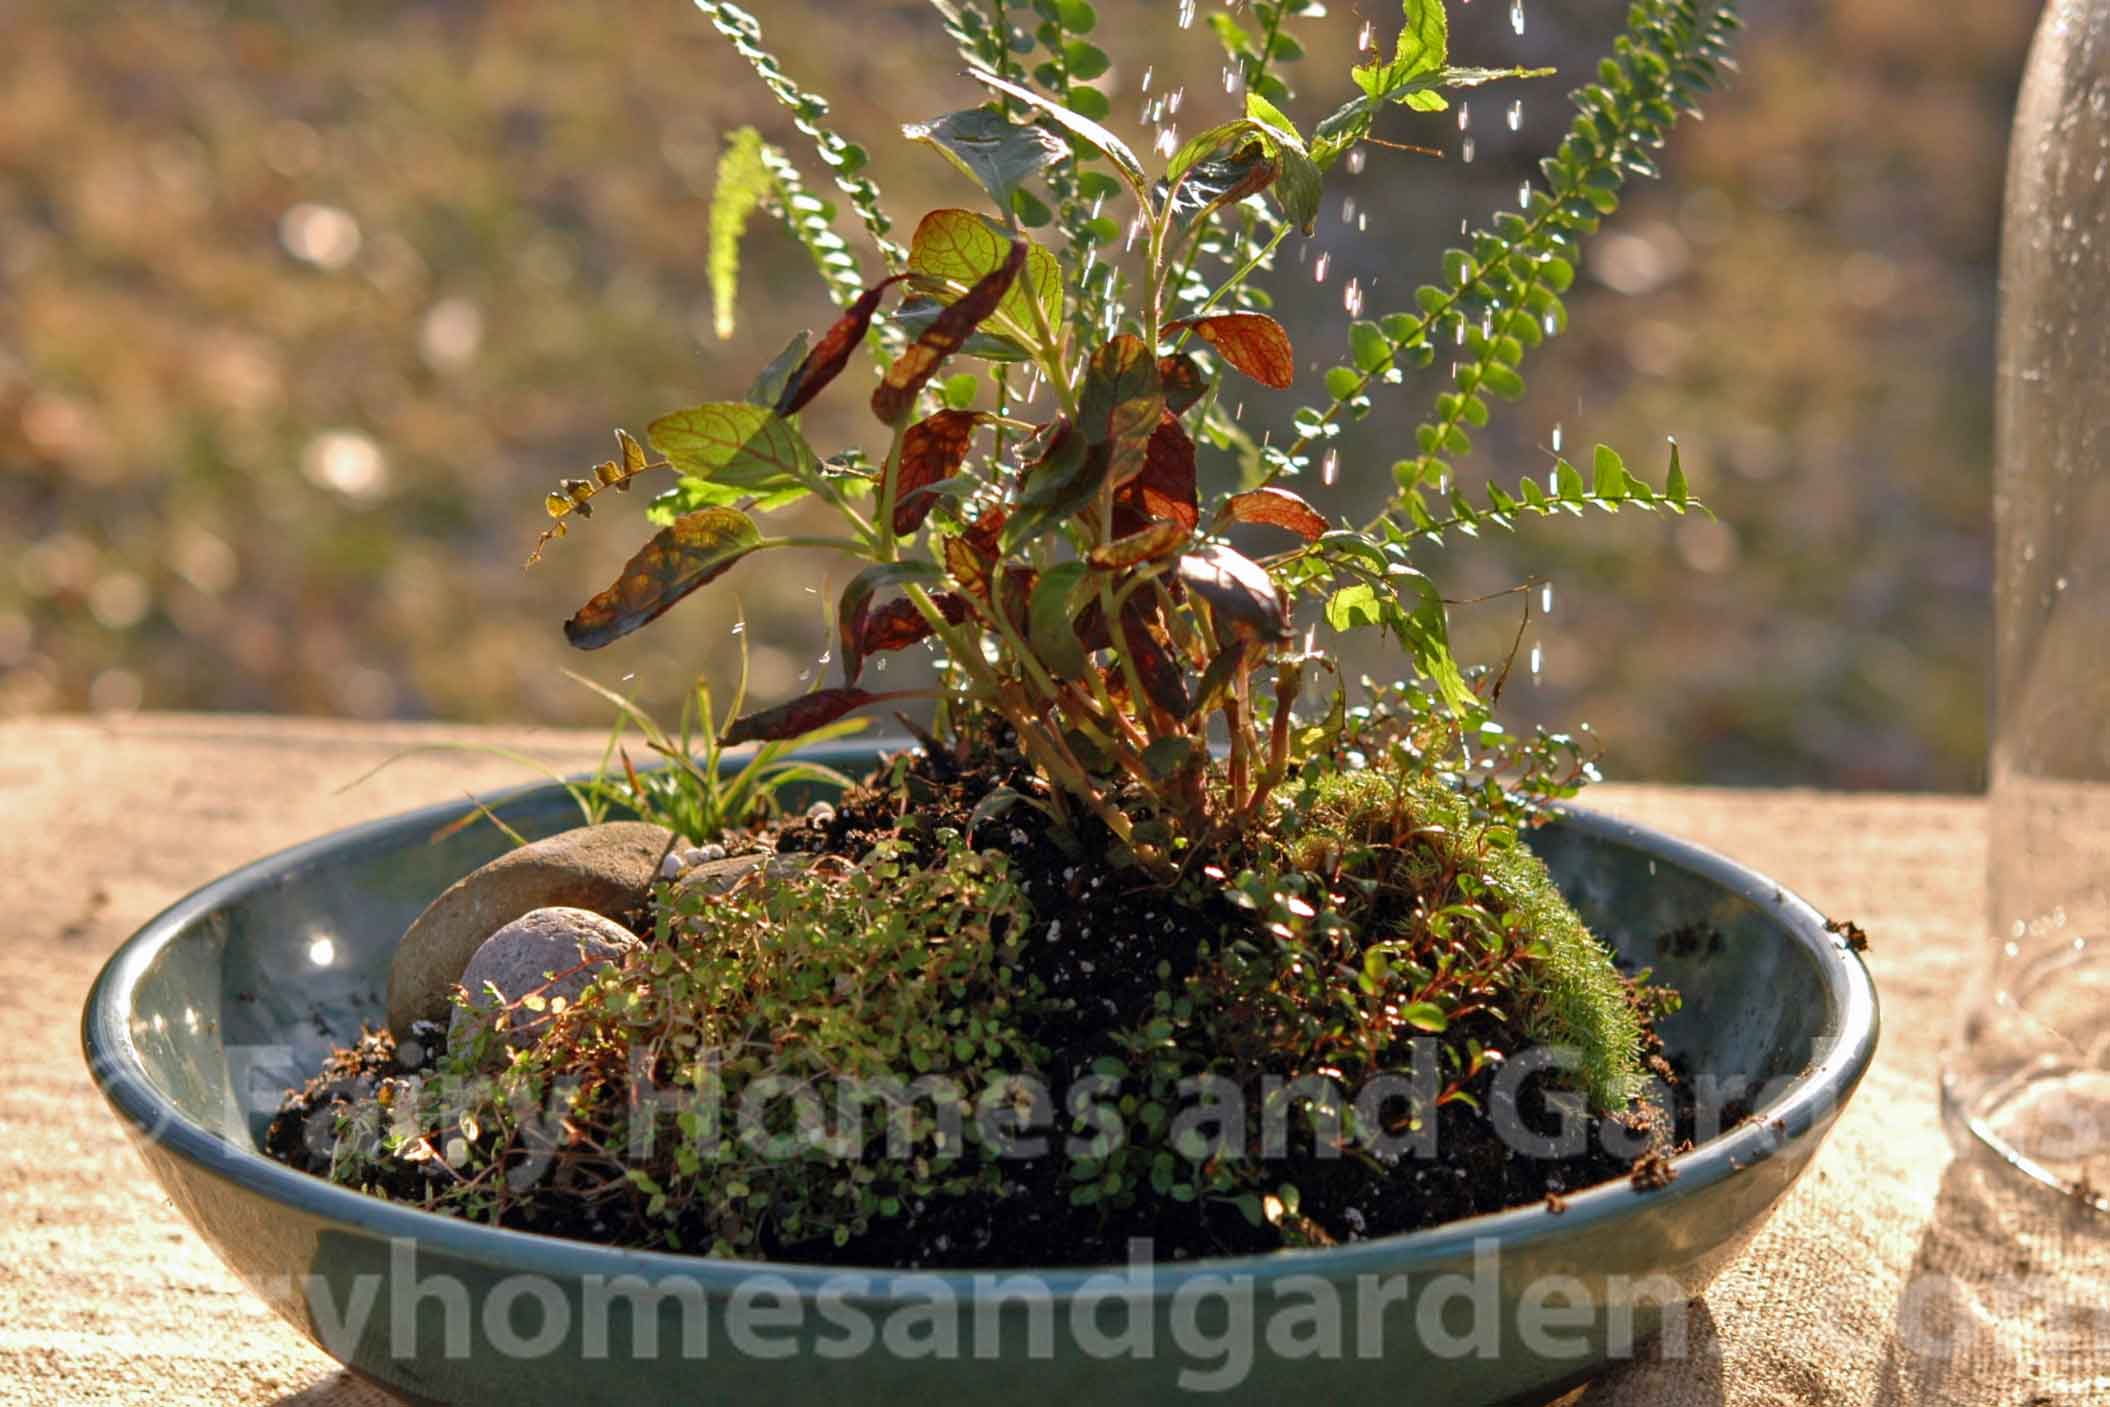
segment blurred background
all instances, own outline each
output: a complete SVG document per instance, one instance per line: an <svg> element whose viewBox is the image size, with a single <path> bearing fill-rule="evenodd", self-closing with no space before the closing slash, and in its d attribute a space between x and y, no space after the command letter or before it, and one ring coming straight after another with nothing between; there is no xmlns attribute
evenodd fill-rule
<svg viewBox="0 0 2110 1407"><path fill-rule="evenodd" d="M724 134L753 123L819 183L823 168L742 61L680 0L598 6L558 0L11 0L0 79L0 714L146 708L539 723L606 723L606 705L559 672L572 667L668 708L698 672L725 685L737 669L732 600L746 612L757 696L773 703L818 669L840 564L785 556L720 583L644 634L592 656L568 651L558 626L648 535L630 498L522 570L549 488L614 450L609 428L740 391L790 334L834 313L803 252L759 217L748 239L736 338L714 336L703 258L709 187ZM2005 138L2035 4L1879 0L1753 0L1735 84L1674 136L1663 184L1641 184L1587 252L1568 333L1526 361L1530 394L1478 437L1467 480L1545 471L1557 434L1569 452L1605 440L1658 481L1668 434L1719 521L1599 515L1461 543L1428 566L1454 600L1545 577L1552 609L1533 618L1504 712L1514 723L1591 724L1617 779L1974 790L1983 780L1990 603L1989 443L1994 276ZM1461 223L1512 206L1624 12L1617 0L1453 0L1454 62L1558 66L1562 77L1482 89L1450 114L1388 114L1381 135L1443 149L1442 161L1376 149L1359 175L1337 168L1317 235L1278 261L1277 298L1312 376L1300 393L1248 396L1247 427L1282 424L1344 352L1350 282L1371 316L1405 306ZM753 7L791 76L834 100L831 124L865 145L901 235L932 205L976 205L974 190L896 127L979 101L928 4L769 0ZM1142 71L1188 133L1235 113L1208 25L1179 26L1179 1L1099 0L1113 125L1147 147ZM1347 435L1329 513L1368 514L1437 386L1427 379L1382 392L1374 415ZM1339 103L1362 19L1390 41L1397 5L1367 0L1294 28L1309 55L1286 70L1303 127ZM1499 660L1519 628L1516 596L1455 612L1462 657ZM805 415L816 446L870 439L859 396L833 395Z"/></svg>

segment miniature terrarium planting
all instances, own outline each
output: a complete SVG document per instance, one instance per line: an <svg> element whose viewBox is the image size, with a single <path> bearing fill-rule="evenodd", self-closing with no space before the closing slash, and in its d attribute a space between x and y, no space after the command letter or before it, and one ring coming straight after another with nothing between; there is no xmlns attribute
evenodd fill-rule
<svg viewBox="0 0 2110 1407"><path fill-rule="evenodd" d="M1531 348L1561 330L1580 245L1724 66L1733 5L1641 0L1523 205L1469 236L1401 310L1350 325L1339 365L1307 377L1265 290L1289 248L1313 226L1329 171L1400 142L1455 89L1541 75L1452 64L1441 0L1407 0L1398 34L1368 32L1346 101L1300 131L1284 74L1312 0L1263 0L1208 16L1237 92L1216 124L1144 158L1111 128L1085 0L936 5L987 103L905 126L904 137L957 167L960 203L892 226L853 146L777 64L752 16L700 0L829 166L881 264L866 270L788 154L745 130L726 143L710 225L710 268L729 320L743 225L767 209L807 248L840 315L758 365L745 393L668 413L551 497L537 556L644 484L653 535L563 627L580 650L610 648L700 590L797 547L840 554L831 677L800 697L721 709L707 687L671 732L609 695L656 765L611 743L608 767L573 786L594 825L520 847L438 897L396 952L388 1017L289 1099L268 1140L273 1156L347 1187L474 1221L619 1245L752 1259L905 1267L1119 1263L1143 1237L1167 1260L1354 1242L1563 1196L1620 1177L1659 1187L1689 1131L1650 1090L1680 1079L1653 1032L1679 996L1615 962L1555 889L1530 833L1595 773L1586 742L1494 721L1510 663L1460 664L1436 562L1463 538L1602 510L1695 511L1674 447L1654 484L1605 447L1466 493L1453 474ZM1346 462L1338 429L1411 392L1422 373L1443 385L1396 463ZM852 776L801 757L878 714L915 738ZM868 397L873 434L861 445L812 445L798 417L820 395ZM1384 638L1398 682L1342 678L1337 642L1360 633ZM1390 478L1384 511L1357 525L1328 512L1335 480ZM1596 1130L1582 1147L1523 1157L1519 1144L1584 1119ZM879 664L905 650L935 665L895 689ZM710 591L689 612L735 609Z"/></svg>

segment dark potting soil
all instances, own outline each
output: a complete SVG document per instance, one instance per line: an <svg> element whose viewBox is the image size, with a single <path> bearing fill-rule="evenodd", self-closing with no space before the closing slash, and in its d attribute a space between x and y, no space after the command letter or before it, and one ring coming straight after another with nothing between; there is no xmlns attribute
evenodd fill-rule
<svg viewBox="0 0 2110 1407"><path fill-rule="evenodd" d="M1676 1176L1668 1157L1690 1146L1692 1101L1676 1097L1680 1075L1654 1035L1654 1003L1638 998L1651 1070L1671 1089L1670 1115L1643 1103L1612 1117L1592 1116L1582 1150L1568 1156L1538 1157L1513 1149L1489 1116L1500 1067L1487 1068L1436 1113L1432 1156L1408 1155L1388 1168L1355 1156L1320 1157L1307 1140L1279 1162L1279 1181L1297 1187L1304 1234L1318 1240L1358 1241L1535 1203L1558 1215L1568 1194L1625 1176L1645 1191ZM977 846L1004 850L1040 924L1060 931L1061 941L1031 943L1028 967L1062 1008L1027 1033L1050 1052L1040 1076L1057 1096L1108 1050L1107 1033L1143 1020L1163 983L1161 963L1179 980L1196 964L1196 936L1237 931L1253 922L1246 911L1219 897L1194 907L1138 874L1105 863L1107 836L1085 830L1065 849L1038 810L1021 805L973 830ZM1009 1161L1005 1192L914 1199L841 1247L824 1240L766 1246L770 1259L863 1267L982 1268L1123 1263L1139 1238L1158 1261L1261 1252L1285 1245L1284 1231L1223 1200L1139 1199L1130 1207L1072 1205L1061 1159L1053 1156ZM940 827L966 828L977 803L999 785L1029 786L1028 777L1005 768L962 769L942 755L921 754L898 789L854 788L829 811L789 819L757 839L779 851L860 857L882 838L903 837L935 858ZM409 1073L387 1031L373 1031L331 1055L322 1071L287 1098L266 1139L267 1153L297 1168L327 1177L334 1113L372 1099L384 1080ZM532 1222L510 1213L502 1223L543 1233L625 1245L657 1244L659 1228L636 1206L626 1211L604 1200L566 1215L556 1199L541 1197ZM1515 1125L1550 1141L1574 1115L1571 1097L1545 1076L1533 1073L1515 1084ZM1523 1030L1479 1015L1449 1032L1504 1052L1527 1046ZM416 1202L432 1169L405 1164L386 1191Z"/></svg>

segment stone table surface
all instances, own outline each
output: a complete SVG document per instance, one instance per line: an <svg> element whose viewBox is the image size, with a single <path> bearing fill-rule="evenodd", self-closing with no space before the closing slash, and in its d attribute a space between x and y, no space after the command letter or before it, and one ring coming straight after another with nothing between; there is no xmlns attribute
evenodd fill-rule
<svg viewBox="0 0 2110 1407"><path fill-rule="evenodd" d="M150 715L123 719L51 718L0 722L0 878L6 882L0 964L9 982L7 1076L0 1088L0 1403L375 1404L390 1399L348 1377L239 1285L148 1178L90 1084L78 1051L78 1014L93 976L113 948L164 905L241 863L330 830L420 804L534 780L519 763L456 747L503 743L570 771L596 761L601 734L206 716ZM1886 1033L1873 1070L1813 1167L1758 1238L1691 1311L1686 1355L1625 1364L1578 1394L1579 1403L2110 1403L2105 1236L1973 1196L1976 1176L1951 1160L1935 1106L1935 1056L1978 969L1985 808L1974 798L1605 785L1589 794L1590 805L1719 850L1776 878L1832 917L1856 920L1869 932Z"/></svg>

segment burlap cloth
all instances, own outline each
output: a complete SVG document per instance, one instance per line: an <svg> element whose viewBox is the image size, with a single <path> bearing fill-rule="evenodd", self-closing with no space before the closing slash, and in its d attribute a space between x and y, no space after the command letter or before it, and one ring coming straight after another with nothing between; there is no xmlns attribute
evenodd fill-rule
<svg viewBox="0 0 2110 1407"><path fill-rule="evenodd" d="M95 970L123 937L171 900L238 864L312 835L411 805L527 780L514 763L466 754L427 754L396 763L382 782L339 788L410 744L502 740L568 768L592 765L598 740L567 734L168 716L109 723L65 718L0 724L0 831L5 857L0 948L10 989L6 1078L0 1082L0 1400L8 1403L355 1404L389 1400L347 1378L236 1282L147 1178L87 1080L78 1051L78 1012ZM1592 804L1729 853L1869 931L1886 1022L1878 1062L1819 1159L1752 1246L1694 1309L1686 1358L1628 1364L1582 1392L1582 1404L2033 1404L2110 1401L2110 1227L2094 1234L2065 1225L2034 1202L1989 1199L1973 1172L1951 1162L1934 1101L1935 1055L1976 968L1984 847L1982 804L1971 799L1602 787Z"/></svg>

